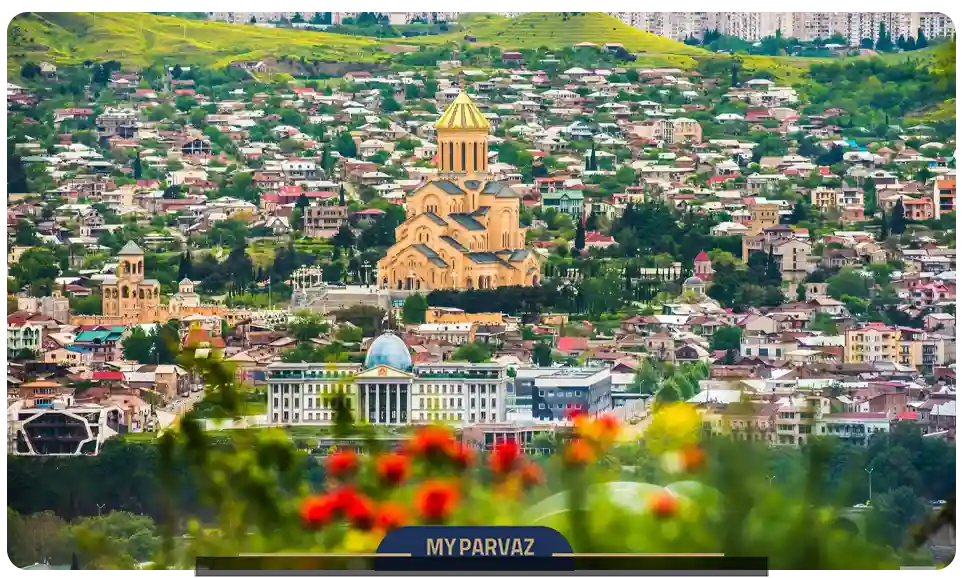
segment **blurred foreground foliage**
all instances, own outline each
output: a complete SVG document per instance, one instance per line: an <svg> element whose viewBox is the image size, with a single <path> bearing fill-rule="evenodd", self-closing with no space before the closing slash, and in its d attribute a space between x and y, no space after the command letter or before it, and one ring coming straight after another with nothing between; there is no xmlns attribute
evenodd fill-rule
<svg viewBox="0 0 964 578"><path fill-rule="evenodd" d="M336 438L363 437L364 457L343 449L325 457L305 451L280 428L234 430L228 436L206 432L191 413L153 444L110 443L105 451L151 452L150 466L155 502L147 506L159 527L147 552L130 553L115 532L91 530L69 544L89 567L118 568L151 559L156 567L190 567L197 555L229 555L244 552L373 552L384 532L399 524L438 523L477 525L547 525L560 529L580 552L722 552L728 555L764 555L774 569L879 569L932 562L928 553L910 540L908 529L927 520L931 509L925 500L954 496L953 448L907 427L873 438L869 448L842 448L837 440L817 438L802 448L776 449L726 436L706 437L697 410L683 403L661 406L640 441L614 436L618 425L580 417L574 430L539 442L556 450L549 456L527 457L508 446L478 455L442 428L422 428L401 448L384 444L369 425L355 424L341 397L333 396L337 417L332 433ZM189 351L178 362L205 377L208 406L218 405L226 416L241 416L246 399L233 378L233 368L217 359L195 358ZM865 467L874 467L874 509L857 514L846 506L866 499ZM189 487L191 506L185 507L184 486Z"/></svg>

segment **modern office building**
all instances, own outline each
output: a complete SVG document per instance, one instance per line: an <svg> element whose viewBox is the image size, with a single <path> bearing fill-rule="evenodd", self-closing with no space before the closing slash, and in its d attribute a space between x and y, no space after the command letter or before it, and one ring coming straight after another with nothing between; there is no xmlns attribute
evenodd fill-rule
<svg viewBox="0 0 964 578"><path fill-rule="evenodd" d="M613 408L611 396L612 381L609 367L581 367L579 368L519 368L515 378L514 389L517 397L531 399L533 419L539 421L565 421L572 411L583 411L591 415L609 411Z"/></svg>

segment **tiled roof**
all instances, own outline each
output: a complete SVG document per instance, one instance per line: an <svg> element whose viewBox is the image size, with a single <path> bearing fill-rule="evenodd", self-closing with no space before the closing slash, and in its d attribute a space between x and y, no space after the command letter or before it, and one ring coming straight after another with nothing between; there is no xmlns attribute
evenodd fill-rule
<svg viewBox="0 0 964 578"><path fill-rule="evenodd" d="M483 225L467 214L461 213L450 213L449 218L468 230L473 231L482 231L486 229Z"/></svg>
<svg viewBox="0 0 964 578"><path fill-rule="evenodd" d="M448 264L431 248L424 244L419 243L412 246L415 249L425 256L430 262L439 267L448 268Z"/></svg>
<svg viewBox="0 0 964 578"><path fill-rule="evenodd" d="M438 188L447 193L451 195L463 195L467 193L453 182L446 180L439 180L433 182Z"/></svg>

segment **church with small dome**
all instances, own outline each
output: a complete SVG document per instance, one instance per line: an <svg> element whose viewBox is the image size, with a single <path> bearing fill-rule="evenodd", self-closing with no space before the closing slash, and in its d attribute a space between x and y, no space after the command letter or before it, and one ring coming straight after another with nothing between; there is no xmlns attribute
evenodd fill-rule
<svg viewBox="0 0 964 578"><path fill-rule="evenodd" d="M525 247L526 229L520 225L520 195L489 173L488 148L489 123L467 93L461 92L449 105L436 123L438 173L409 193L405 201L406 219L396 230L396 242L378 263L378 275L383 289L428 291L438 289L486 289L504 286L537 285L540 281L541 262L535 252Z"/></svg>
<svg viewBox="0 0 964 578"><path fill-rule="evenodd" d="M356 420L366 423L384 425L403 425L441 423L459 426L481 423L499 423L505 419L505 401L511 382L504 367L496 363L441 362L414 364L408 347L400 337L387 331L369 344L364 363L272 363L265 368L265 379L268 386L268 417L271 424L331 424L335 416L332 396L342 392Z"/></svg>

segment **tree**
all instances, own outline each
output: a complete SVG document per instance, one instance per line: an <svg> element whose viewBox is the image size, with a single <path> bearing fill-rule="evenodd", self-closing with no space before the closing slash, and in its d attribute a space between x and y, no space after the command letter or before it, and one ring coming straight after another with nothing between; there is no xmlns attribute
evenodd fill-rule
<svg viewBox="0 0 964 578"><path fill-rule="evenodd" d="M352 247L355 241L355 236L347 220L341 224L339 229L331 239L331 243L336 247L339 247L345 249Z"/></svg>
<svg viewBox="0 0 964 578"><path fill-rule="evenodd" d="M428 307L427 299L418 292L407 297L404 302L402 313L403 321L407 324L420 324L425 323L426 315Z"/></svg>
<svg viewBox="0 0 964 578"><path fill-rule="evenodd" d="M930 510L929 505L911 487L902 486L893 490L877 495L873 498L873 508L869 513L867 531L870 536L880 542L895 548L903 546L908 534L908 528L921 521Z"/></svg>
<svg viewBox="0 0 964 578"><path fill-rule="evenodd" d="M887 31L884 22L879 22L878 36L876 46L876 51L889 51L893 49L893 44L891 40L890 35Z"/></svg>
<svg viewBox="0 0 964 578"><path fill-rule="evenodd" d="M460 346L452 353L451 360L463 360L472 363L483 363L491 360L491 351L489 347L482 343L478 342L471 342Z"/></svg>
<svg viewBox="0 0 964 578"><path fill-rule="evenodd" d="M22 65L20 73L22 77L29 80L34 78L40 75L41 71L40 67L35 63L31 62L27 62Z"/></svg>
<svg viewBox="0 0 964 578"><path fill-rule="evenodd" d="M532 361L541 367L549 367L552 363L552 356L551 347L542 340L534 345L532 352Z"/></svg>
<svg viewBox="0 0 964 578"><path fill-rule="evenodd" d="M581 219L577 225L575 238L574 243L574 247L576 250L581 252L585 247L585 228Z"/></svg>
<svg viewBox="0 0 964 578"><path fill-rule="evenodd" d="M300 341L307 341L316 337L328 331L328 325L324 323L320 315L303 311L299 311L294 315L292 320L288 324L288 330L296 338Z"/></svg>
<svg viewBox="0 0 964 578"><path fill-rule="evenodd" d="M378 307L367 305L355 305L351 307L334 311L335 318L339 322L349 322L358 327L361 327L364 335L370 337L375 335L380 332L383 325L383 321L386 317L386 312Z"/></svg>
<svg viewBox="0 0 964 578"><path fill-rule="evenodd" d="M381 105L382 111L390 113L395 112L401 110L401 106L395 98L391 96L383 98Z"/></svg>
<svg viewBox="0 0 964 578"><path fill-rule="evenodd" d="M140 180L142 176L142 170L140 157L140 153L138 152L133 162L133 175L135 180Z"/></svg>
<svg viewBox="0 0 964 578"><path fill-rule="evenodd" d="M655 366L651 358L642 358L635 374L632 391L635 393L648 394L652 395L658 390L662 381L662 373L657 366Z"/></svg>
<svg viewBox="0 0 964 578"><path fill-rule="evenodd" d="M592 142L590 155L587 160L586 171L597 171L597 164L595 144L595 139Z"/></svg>
<svg viewBox="0 0 964 578"><path fill-rule="evenodd" d="M344 343L360 343L363 338L363 332L361 328L349 324L345 324L338 328L335 334L335 339Z"/></svg>
<svg viewBox="0 0 964 578"><path fill-rule="evenodd" d="M711 342L711 347L715 350L730 350L739 349L742 337L742 329L737 326L725 326L717 329L713 334Z"/></svg>
<svg viewBox="0 0 964 578"><path fill-rule="evenodd" d="M845 295L852 297L865 298L869 297L870 292L867 278L862 275L858 270L848 267L843 269L838 273L828 278L828 294L835 299L842 300Z"/></svg>
<svg viewBox="0 0 964 578"><path fill-rule="evenodd" d="M923 28L919 28L916 43L916 48L919 49L926 48L928 45L928 41L925 35Z"/></svg>
<svg viewBox="0 0 964 578"><path fill-rule="evenodd" d="M123 354L125 360L133 361L144 364L154 362L153 352L154 340L152 336L147 334L140 325L135 325L132 329L130 334L122 341Z"/></svg>
<svg viewBox="0 0 964 578"><path fill-rule="evenodd" d="M10 266L10 274L13 278L21 283L29 282L32 296L45 296L51 293L54 279L60 274L61 270L57 256L49 249L45 247L36 247L26 250L17 262Z"/></svg>
<svg viewBox="0 0 964 578"><path fill-rule="evenodd" d="M341 206L345 206L346 204L344 185L342 184L339 189L339 205Z"/></svg>
<svg viewBox="0 0 964 578"><path fill-rule="evenodd" d="M12 153L13 146L9 146L8 149L7 161L8 169L7 186L8 194L20 194L28 192L28 185L25 167L20 156Z"/></svg>
<svg viewBox="0 0 964 578"><path fill-rule="evenodd" d="M193 271L192 255L190 251L186 251L180 255L178 269L177 280L190 279Z"/></svg>
<svg viewBox="0 0 964 578"><path fill-rule="evenodd" d="M889 234L889 225L886 213L886 209L881 211L880 228L878 239L880 241L886 240Z"/></svg>
<svg viewBox="0 0 964 578"><path fill-rule="evenodd" d="M14 241L17 246L36 246L41 244L36 232L36 228L31 220L25 219L21 219L17 221L15 232L15 237Z"/></svg>
<svg viewBox="0 0 964 578"><path fill-rule="evenodd" d="M899 235L904 233L906 226L906 221L903 203L902 204L902 199L899 198L893 209L890 220L890 229L894 234Z"/></svg>
<svg viewBox="0 0 964 578"><path fill-rule="evenodd" d="M339 154L343 157L353 158L357 156L357 146L354 140L347 131L341 131L335 139L335 148Z"/></svg>

